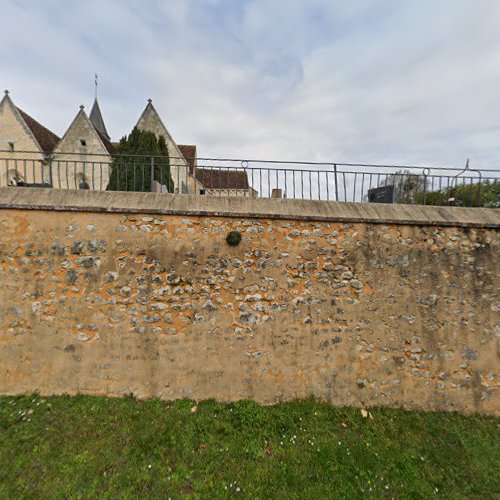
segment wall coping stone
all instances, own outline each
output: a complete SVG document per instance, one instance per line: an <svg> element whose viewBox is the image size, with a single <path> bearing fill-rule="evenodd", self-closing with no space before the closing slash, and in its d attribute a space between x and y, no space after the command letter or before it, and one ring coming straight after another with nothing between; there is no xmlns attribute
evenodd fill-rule
<svg viewBox="0 0 500 500"><path fill-rule="evenodd" d="M249 218L335 222L457 227L476 227L500 229L500 210L483 208L439 207L415 205L360 203L286 199L274 199L197 195L183 195L129 192L75 190L40 188L2 187L0 191L0 209L43 210L115 213L137 213L167 215L202 216Z"/></svg>

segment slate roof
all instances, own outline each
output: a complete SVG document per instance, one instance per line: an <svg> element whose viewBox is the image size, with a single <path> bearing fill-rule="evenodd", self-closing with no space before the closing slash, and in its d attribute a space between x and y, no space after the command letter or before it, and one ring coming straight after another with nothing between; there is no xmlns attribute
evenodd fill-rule
<svg viewBox="0 0 500 500"><path fill-rule="evenodd" d="M92 109L90 113L89 118L91 122L94 127L101 135L105 136L108 141L111 139L107 131L102 115L97 99L95 98Z"/></svg>
<svg viewBox="0 0 500 500"><path fill-rule="evenodd" d="M26 124L33 134L43 152L48 153L52 152L56 145L60 139L57 135L42 125L29 115L19 108L17 108L18 111Z"/></svg>
<svg viewBox="0 0 500 500"><path fill-rule="evenodd" d="M246 172L242 171L225 169L196 168L195 175L196 179L207 189L249 189L248 177Z"/></svg>

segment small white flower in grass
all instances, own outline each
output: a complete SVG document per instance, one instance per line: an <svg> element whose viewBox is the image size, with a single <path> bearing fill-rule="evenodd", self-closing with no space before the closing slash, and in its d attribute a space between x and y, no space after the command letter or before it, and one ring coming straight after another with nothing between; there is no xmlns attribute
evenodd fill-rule
<svg viewBox="0 0 500 500"><path fill-rule="evenodd" d="M236 492L240 492L240 488L238 486L236 489Z"/></svg>
<svg viewBox="0 0 500 500"><path fill-rule="evenodd" d="M148 469L151 469L152 467L152 466L150 463L148 466Z"/></svg>

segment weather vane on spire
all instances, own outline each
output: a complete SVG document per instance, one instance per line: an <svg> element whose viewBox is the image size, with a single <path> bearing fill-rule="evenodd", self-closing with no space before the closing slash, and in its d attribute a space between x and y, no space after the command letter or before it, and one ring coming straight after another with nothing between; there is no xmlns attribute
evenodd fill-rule
<svg viewBox="0 0 500 500"><path fill-rule="evenodd" d="M97 95L98 83L98 76L99 75L95 74L95 99L97 99Z"/></svg>

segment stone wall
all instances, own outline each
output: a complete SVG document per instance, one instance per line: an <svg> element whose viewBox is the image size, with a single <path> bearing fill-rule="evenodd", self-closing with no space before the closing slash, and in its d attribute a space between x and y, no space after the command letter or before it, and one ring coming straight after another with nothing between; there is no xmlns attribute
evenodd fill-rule
<svg viewBox="0 0 500 500"><path fill-rule="evenodd" d="M38 392L43 394L78 393L146 397L233 400L249 397L265 404L313 395L340 405L368 406L378 405L500 414L499 391L500 298L499 293L499 216L492 210L360 206L280 200L233 200L238 212L246 208L246 218L220 209L229 202L218 197L186 197L170 195L74 192L52 194L42 190L0 188L0 306L0 393L11 394ZM242 233L242 242L233 248L225 242L227 233L234 230ZM40 201L37 207L29 207L30 195Z"/></svg>

